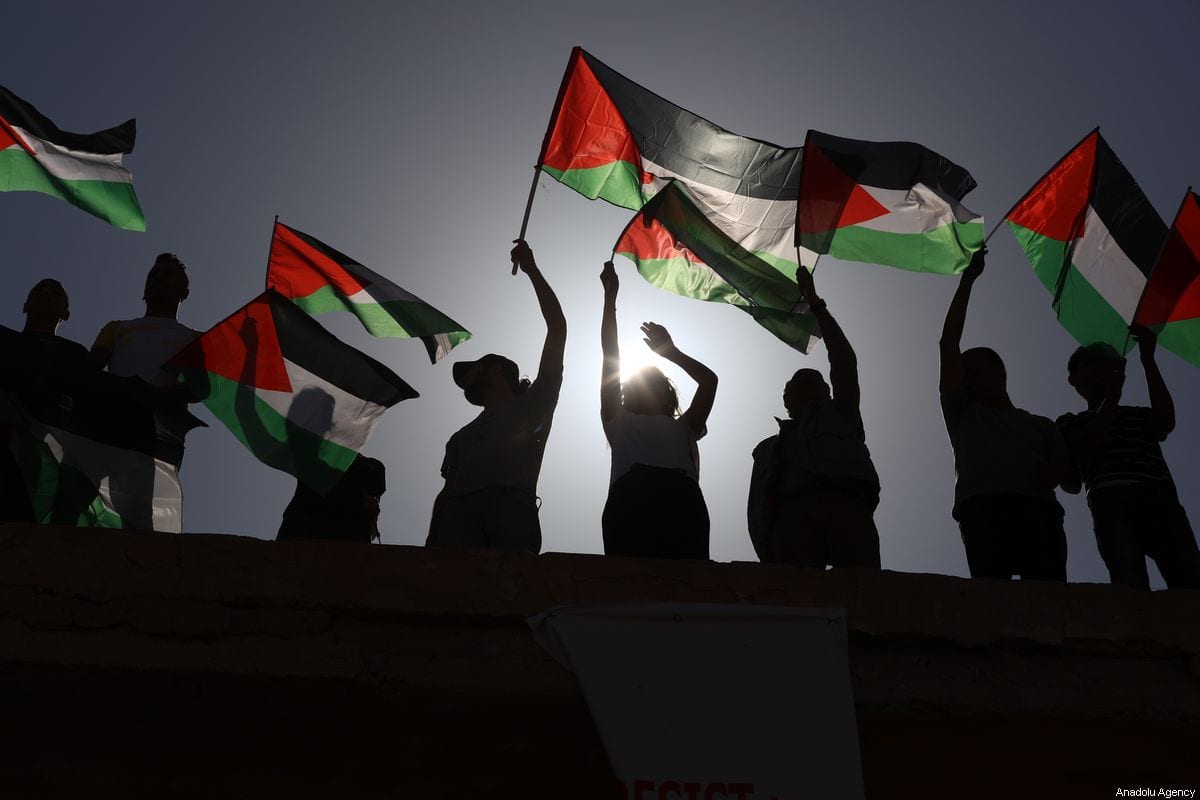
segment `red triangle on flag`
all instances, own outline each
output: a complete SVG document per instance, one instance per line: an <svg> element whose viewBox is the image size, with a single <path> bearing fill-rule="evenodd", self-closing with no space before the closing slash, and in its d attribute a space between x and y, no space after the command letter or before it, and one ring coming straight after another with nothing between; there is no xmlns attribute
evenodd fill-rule
<svg viewBox="0 0 1200 800"><path fill-rule="evenodd" d="M264 293L196 339L170 361L168 365L186 369L201 369L257 389L288 392L292 390L272 313L269 293Z"/></svg>

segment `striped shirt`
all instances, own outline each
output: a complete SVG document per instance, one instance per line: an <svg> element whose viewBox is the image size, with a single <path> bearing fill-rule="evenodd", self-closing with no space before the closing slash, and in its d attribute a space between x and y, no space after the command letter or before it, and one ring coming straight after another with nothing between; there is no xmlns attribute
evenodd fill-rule
<svg viewBox="0 0 1200 800"><path fill-rule="evenodd" d="M1160 437L1154 429L1151 408L1119 406L1094 462L1082 475L1088 494L1111 487L1155 484L1175 487L1159 445ZM1075 414L1064 414L1056 422L1069 444L1083 435L1086 427L1095 417L1095 412L1090 410Z"/></svg>

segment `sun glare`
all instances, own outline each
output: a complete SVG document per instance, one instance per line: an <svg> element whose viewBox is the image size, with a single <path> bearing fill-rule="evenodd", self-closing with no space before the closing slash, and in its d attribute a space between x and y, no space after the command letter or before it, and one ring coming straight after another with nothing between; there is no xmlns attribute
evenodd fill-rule
<svg viewBox="0 0 1200 800"><path fill-rule="evenodd" d="M652 351L639 337L638 339L624 339L620 341L621 367L621 381L624 382L643 367L650 365L658 366L661 370L664 366L661 358Z"/></svg>

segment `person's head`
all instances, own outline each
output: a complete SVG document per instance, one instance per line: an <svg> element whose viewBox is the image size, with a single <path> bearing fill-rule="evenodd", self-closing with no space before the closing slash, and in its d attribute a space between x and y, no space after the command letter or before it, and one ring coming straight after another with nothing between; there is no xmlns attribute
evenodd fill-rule
<svg viewBox="0 0 1200 800"><path fill-rule="evenodd" d="M975 347L962 352L963 386L968 396L975 401L984 405L1004 404L1008 402L1006 383L1006 369L1002 359L995 350L985 347Z"/></svg>
<svg viewBox="0 0 1200 800"><path fill-rule="evenodd" d="M54 279L47 278L39 281L32 287L21 310L26 316L25 330L49 333L54 333L60 323L70 318L69 299L63 284Z"/></svg>
<svg viewBox="0 0 1200 800"><path fill-rule="evenodd" d="M814 399L820 398L829 399L831 395L831 390L821 373L815 369L803 368L796 371L790 380L785 384L783 395L784 406L787 411L789 418L795 419L805 411Z"/></svg>
<svg viewBox="0 0 1200 800"><path fill-rule="evenodd" d="M473 361L456 363L452 370L452 376L456 385L463 389L466 400L473 405L486 406L493 402L505 400L524 392L530 384L529 380L520 378L517 364L506 357L492 353Z"/></svg>
<svg viewBox="0 0 1200 800"><path fill-rule="evenodd" d="M143 299L147 304L168 305L177 305L189 296L189 281L184 263L174 253L162 253L157 256L146 278L143 295Z"/></svg>
<svg viewBox="0 0 1200 800"><path fill-rule="evenodd" d="M675 386L657 367L646 365L622 382L622 403L624 408L631 413L646 415L661 415L678 416L680 412L677 392Z"/></svg>
<svg viewBox="0 0 1200 800"><path fill-rule="evenodd" d="M1099 401L1108 393L1115 383L1123 378L1123 359L1119 353L1112 345L1102 342L1099 342L1077 348L1068 360L1068 381L1084 399L1090 402Z"/></svg>

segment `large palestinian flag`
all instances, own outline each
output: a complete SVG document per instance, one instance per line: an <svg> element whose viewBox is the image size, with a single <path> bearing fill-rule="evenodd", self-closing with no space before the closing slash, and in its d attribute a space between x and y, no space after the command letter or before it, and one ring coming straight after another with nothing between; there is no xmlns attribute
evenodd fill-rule
<svg viewBox="0 0 1200 800"><path fill-rule="evenodd" d="M355 314L372 335L381 337L420 338L425 345L432 363L436 363L456 345L470 338L470 334L460 325L416 296L313 237L276 221L269 258L266 286L291 299L309 314L317 315L333 311L348 311Z"/></svg>
<svg viewBox="0 0 1200 800"><path fill-rule="evenodd" d="M184 449L184 438L190 429L203 424L179 404L165 399L144 382L95 370L87 363L85 349L63 340L0 329L6 360L4 377L0 382L0 439L10 465L15 465L28 503L28 517L38 523L180 532L182 528L182 494L178 471Z"/></svg>
<svg viewBox="0 0 1200 800"><path fill-rule="evenodd" d="M1151 327L1157 331L1159 344L1195 365L1200 367L1200 196L1189 190L1184 198L1141 299L1134 319L1135 323Z"/></svg>
<svg viewBox="0 0 1200 800"><path fill-rule="evenodd" d="M839 259L890 266L914 271L953 274L963 270L984 241L983 219L963 206L961 201L977 184L967 171L922 145L908 142L870 142L843 138L809 130L805 143L797 213L796 244L819 253L827 253Z"/></svg>
<svg viewBox="0 0 1200 800"><path fill-rule="evenodd" d="M335 485L365 443L380 415L390 406L419 394L387 367L334 337L301 309L274 290L267 291L196 339L164 365L263 463L289 473L323 495Z"/></svg>
<svg viewBox="0 0 1200 800"><path fill-rule="evenodd" d="M815 319L800 298L797 285L773 267L726 236L694 203L679 183L671 182L648 202L624 230L614 250L634 261L640 274L655 286L685 297L734 305L748 314L782 341L803 352L811 351L818 334Z"/></svg>
<svg viewBox="0 0 1200 800"><path fill-rule="evenodd" d="M598 198L637 211L672 179L685 185L699 210L726 236L792 278L797 265L793 237L801 148L786 148L733 134L657 95L616 72L577 46L572 52L539 158L540 169L589 198Z"/></svg>
<svg viewBox="0 0 1200 800"><path fill-rule="evenodd" d="M78 134L63 131L29 104L0 85L0 191L36 191L62 199L120 228L145 231L145 219L132 187L132 177L122 164L122 155L133 151L135 136L135 121L131 119L119 126L93 134Z"/></svg>
<svg viewBox="0 0 1200 800"><path fill-rule="evenodd" d="M1022 199L1005 218L1033 266L1036 276L1053 296L1052 305L1061 324L1082 345L1105 341L1125 353L1133 345L1127 332L1168 230L1128 171L1096 129L1060 160Z"/></svg>

